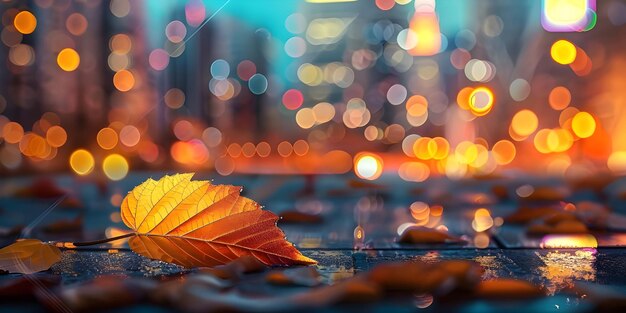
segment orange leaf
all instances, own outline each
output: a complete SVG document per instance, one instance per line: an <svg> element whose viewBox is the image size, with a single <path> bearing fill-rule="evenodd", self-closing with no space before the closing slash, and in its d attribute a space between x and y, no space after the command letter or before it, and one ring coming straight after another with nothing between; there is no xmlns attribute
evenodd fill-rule
<svg viewBox="0 0 626 313"><path fill-rule="evenodd" d="M249 255L268 265L316 264L316 261L304 256L290 243L285 238L284 234L276 225L278 217L271 212L262 210L259 204L240 195L241 187L226 185L214 185L207 181L191 181L193 174L177 174L172 176L166 176L157 181L149 179L132 190L124 199L121 206L121 215L125 224L136 232L136 236L130 237L129 244L132 250L147 257L177 264L188 267L207 266L214 266L227 263L244 255Z"/></svg>
<svg viewBox="0 0 626 313"><path fill-rule="evenodd" d="M35 239L20 239L14 243L1 249L0 250L0 269L13 273L31 274L36 272L48 270L54 264L60 261L61 257L61 252L57 247L47 244Z"/></svg>

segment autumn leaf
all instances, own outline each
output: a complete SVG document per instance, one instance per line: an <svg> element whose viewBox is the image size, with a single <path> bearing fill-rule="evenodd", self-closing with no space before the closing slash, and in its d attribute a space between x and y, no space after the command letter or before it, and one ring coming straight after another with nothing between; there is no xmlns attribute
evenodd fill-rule
<svg viewBox="0 0 626 313"><path fill-rule="evenodd" d="M32 274L36 272L48 270L54 264L60 261L61 257L61 251L55 246L47 244L35 239L22 239L4 248L0 249L0 269L12 273Z"/></svg>
<svg viewBox="0 0 626 313"><path fill-rule="evenodd" d="M121 206L121 215L125 224L136 232L130 239L129 245L133 251L147 257L177 264L187 267L214 266L227 263L244 255L250 255L267 265L297 265L316 264L314 260L302 255L293 245L287 241L284 234L276 225L278 217L270 211L262 210L258 203L240 195L241 187L226 185L214 185L207 181L191 181L193 174L178 174L171 176L165 176L157 181L149 179L132 190L124 199Z"/></svg>
<svg viewBox="0 0 626 313"><path fill-rule="evenodd" d="M412 226L404 230L399 240L400 243L425 244L433 244L456 243L460 243L464 241L462 239L451 235L444 231L429 228L421 226Z"/></svg>

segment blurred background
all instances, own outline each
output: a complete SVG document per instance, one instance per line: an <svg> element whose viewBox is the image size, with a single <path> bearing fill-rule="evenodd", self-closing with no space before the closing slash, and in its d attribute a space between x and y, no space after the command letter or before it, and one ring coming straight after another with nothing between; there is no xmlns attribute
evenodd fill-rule
<svg viewBox="0 0 626 313"><path fill-rule="evenodd" d="M1 0L0 89L0 176L65 172L119 180L136 170L202 171L226 176L235 173L288 174L325 174L354 172L363 179L376 179L383 173L418 182L438 176L453 178L523 173L576 178L602 173L623 174L626 170L626 1L617 0L446 0L299 0L179 0L141 1L119 0Z"/></svg>

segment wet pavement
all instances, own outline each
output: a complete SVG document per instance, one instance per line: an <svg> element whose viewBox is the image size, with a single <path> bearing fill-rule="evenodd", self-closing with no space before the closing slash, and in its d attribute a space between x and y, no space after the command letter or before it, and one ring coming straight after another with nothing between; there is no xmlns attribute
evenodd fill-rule
<svg viewBox="0 0 626 313"><path fill-rule="evenodd" d="M406 260L420 260L426 262L458 259L475 261L485 268L484 278L519 278L544 287L550 296L519 305L489 301L472 301L454 309L459 312L494 312L498 311L527 312L531 307L533 312L587 312L594 308L584 301L560 293L578 282L588 282L611 286L617 290L626 289L626 247L626 234L619 231L622 211L626 211L626 207L619 195L626 184L618 178L600 189L573 187L559 180L551 180L495 178L469 181L452 181L436 179L423 183L408 183L393 177L384 177L373 183L357 181L350 176L236 176L222 177L197 174L195 179L213 179L213 183L244 186L244 195L253 199L277 214L288 211L297 211L322 217L319 223L278 223L288 237L305 255L319 261L317 267L323 283L329 284L368 270L383 262ZM82 241L99 239L115 235L126 228L119 216L119 204L125 193L148 177L159 178L163 173L136 173L120 182L112 182L55 175L53 184L70 193L55 209L49 209L59 197L24 196L22 191L36 180L30 177L3 179L0 192L0 247L9 244L20 235L10 233L17 225L27 226L23 231L28 237L54 241ZM523 200L521 187L539 185L566 189L561 203L587 201L610 206L615 222L611 230L593 233L599 243L596 249L540 249L542 239L528 236L523 226L508 225L497 220L514 212ZM64 251L61 261L45 272L35 275L53 275L61 277L61 284L69 286L105 275L121 275L133 277L155 277L184 275L189 269L139 256L130 251L125 243L115 243ZM408 223L422 223L431 227L446 227L450 233L463 239L461 243L439 244L398 244L399 234ZM386 300L379 304L368 306L368 311L388 310L412 312L416 310L435 311L446 307L445 303L427 303L418 297L408 302L404 300ZM266 285L259 289L253 274L249 282L242 282L238 288L263 295L287 292L285 288ZM477 232L474 213L480 208L487 208L495 224L485 231ZM426 221L409 208L416 201L443 208L440 213L431 212ZM3 307L31 311L42 309L35 304L7 303ZM131 312L168 310L152 306L138 305L121 310ZM0 275L0 284L20 276L16 274ZM363 311L357 306L334 308L338 311ZM500 192L493 192L496 185Z"/></svg>

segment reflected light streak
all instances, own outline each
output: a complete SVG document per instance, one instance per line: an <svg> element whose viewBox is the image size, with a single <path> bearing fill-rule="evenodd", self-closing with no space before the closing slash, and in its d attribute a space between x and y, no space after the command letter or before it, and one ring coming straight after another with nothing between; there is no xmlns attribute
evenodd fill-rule
<svg viewBox="0 0 626 313"><path fill-rule="evenodd" d="M545 249L552 248L597 248L598 244L597 239L593 235L589 234L577 234L575 235L548 235L543 238L540 247Z"/></svg>
<svg viewBox="0 0 626 313"><path fill-rule="evenodd" d="M539 273L546 279L546 283L545 287L549 295L553 295L558 291L567 288L573 287L574 283L581 280L592 281L596 280L596 271L595 264L596 260L595 251L583 250L579 250L574 252L569 251L565 252L551 251L544 256L537 252L537 256L542 260L545 265L538 268Z"/></svg>

